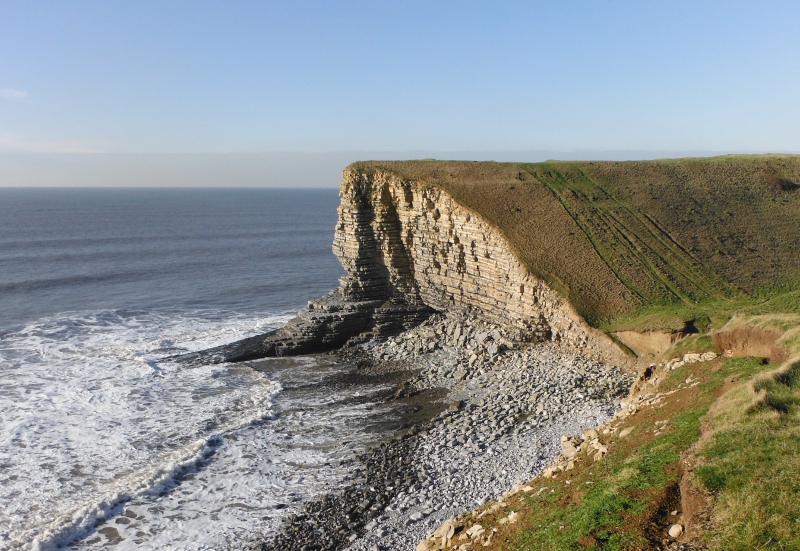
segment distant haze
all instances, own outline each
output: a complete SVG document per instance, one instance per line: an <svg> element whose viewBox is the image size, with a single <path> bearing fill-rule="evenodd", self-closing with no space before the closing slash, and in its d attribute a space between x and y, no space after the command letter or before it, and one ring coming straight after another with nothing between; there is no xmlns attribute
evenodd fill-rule
<svg viewBox="0 0 800 551"><path fill-rule="evenodd" d="M567 2L423 0L322 2L167 2L156 0L117 2L39 0L0 3L0 186L337 186L342 168L355 160L435 158L457 160L539 161L549 159L645 159L739 153L800 152L800 111L796 97L800 84L800 3L792 0L704 2L677 0L668 2L579 0Z"/></svg>
<svg viewBox="0 0 800 551"><path fill-rule="evenodd" d="M323 153L254 153L204 154L194 153L180 154L36 153L0 153L0 187L34 186L151 187L335 187L339 185L342 170L353 162L361 160L400 160L430 158L456 160L537 162L550 159L571 160L633 160L684 157L712 156L731 152L707 151L584 151L417 151L397 152L375 151L350 151Z"/></svg>

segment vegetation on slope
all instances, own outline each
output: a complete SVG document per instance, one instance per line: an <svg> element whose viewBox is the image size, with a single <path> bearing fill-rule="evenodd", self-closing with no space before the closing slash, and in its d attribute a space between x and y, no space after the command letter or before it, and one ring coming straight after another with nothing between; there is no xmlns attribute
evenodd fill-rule
<svg viewBox="0 0 800 551"><path fill-rule="evenodd" d="M713 429L698 451L704 464L696 470L696 475L709 491L714 492L713 515L715 521L703 537L712 548L730 550L761 549L800 549L800 431L800 361L796 361L748 385L742 385L726 395L712 408L709 422Z"/></svg>
<svg viewBox="0 0 800 551"><path fill-rule="evenodd" d="M654 549L707 549L711 551L758 549L800 549L800 402L800 361L796 360L777 370L759 358L719 358L709 362L689 363L667 373L660 385L648 391L636 414L616 419L605 427L600 437L608 452L601 460L592 460L591 454L573 456L571 467L550 478L542 475L510 495L459 518L454 525L460 527L444 549L486 549L490 551L551 551L589 549L623 551ZM471 535L477 523L482 530L478 541ZM676 536L668 532L677 525L681 528Z"/></svg>
<svg viewBox="0 0 800 551"><path fill-rule="evenodd" d="M708 493L694 482L699 472L718 485L734 483L733 475L719 467L702 466L695 469L694 450L701 445L708 412L715 410L717 401L731 390L745 386L758 374L772 369L759 358L718 359L708 362L686 364L662 375L664 379L657 388L648 389L634 414L617 418L603 428L599 438L608 451L601 460L593 459L591 453L574 455L568 468L551 477L539 476L523 488L456 521L460 529L444 549L479 549L511 551L561 551L585 549L627 551L668 548L675 540L668 532L676 524L689 531L679 536L681 543L692 542L690 549L737 549L746 547L730 547L717 536L721 531L732 529L731 522L708 517L708 510L715 505L707 501ZM773 521L776 525L797 514L791 508L800 498L786 496L786 508L776 512ZM743 462L732 464L737 473L746 473L756 459L743 452L737 456ZM774 542L774 549L798 541L785 530ZM775 446L783 435L762 434L765 445ZM477 541L472 536L475 524L480 524L483 536ZM744 511L735 522L741 527L743 516L753 511ZM698 519L704 519L704 526L691 525ZM797 486L787 483L787 494Z"/></svg>
<svg viewBox="0 0 800 551"><path fill-rule="evenodd" d="M405 179L443 188L460 203L483 216L501 230L526 266L567 298L590 323L608 329L660 324L660 328L678 329L697 312L707 315L759 304L781 292L796 292L800 279L800 157L771 155L626 162L551 162L527 164L511 163L428 161L356 163L352 168L364 171L387 170Z"/></svg>

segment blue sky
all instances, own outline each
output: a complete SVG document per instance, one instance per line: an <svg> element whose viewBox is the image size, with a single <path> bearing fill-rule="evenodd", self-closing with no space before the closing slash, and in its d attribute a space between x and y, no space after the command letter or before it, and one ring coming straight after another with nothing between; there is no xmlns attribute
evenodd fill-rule
<svg viewBox="0 0 800 551"><path fill-rule="evenodd" d="M635 158L723 152L800 152L800 32L800 2L566 0L557 2L391 1L180 2L176 1L33 2L8 0L0 3L0 169L0 185L73 184L111 178L124 158L135 182L137 159L157 159L165 171L151 174L154 183L189 185L192 177L179 168L189 158L212 164L226 155L250 155L254 177L243 170L236 185L279 185L268 176L278 152L303 153L292 162L333 164L371 155L388 157L441 156L533 160L538 156ZM225 176L225 163L216 164L219 177Z"/></svg>

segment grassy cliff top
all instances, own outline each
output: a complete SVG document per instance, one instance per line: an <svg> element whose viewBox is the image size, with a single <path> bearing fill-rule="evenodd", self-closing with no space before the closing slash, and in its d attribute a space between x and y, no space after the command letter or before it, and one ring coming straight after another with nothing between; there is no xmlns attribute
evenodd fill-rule
<svg viewBox="0 0 800 551"><path fill-rule="evenodd" d="M797 309L800 284L800 156L780 155L736 156L619 162L576 162L510 163L442 161L366 162L353 164L351 169L366 172L385 169L401 178L440 188L499 228L528 268L565 296L590 323L609 328L638 319L660 319L662 328L669 328L705 304L728 305L735 309L788 291L788 310ZM646 329L650 322L639 322L639 329Z"/></svg>

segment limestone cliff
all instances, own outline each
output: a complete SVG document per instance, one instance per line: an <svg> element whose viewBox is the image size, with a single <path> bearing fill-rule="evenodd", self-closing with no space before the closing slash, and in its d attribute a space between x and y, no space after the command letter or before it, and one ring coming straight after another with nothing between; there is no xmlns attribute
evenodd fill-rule
<svg viewBox="0 0 800 551"><path fill-rule="evenodd" d="M465 310L492 322L508 327L521 340L551 340L564 343L590 356L615 361L621 360L619 351L605 335L589 327L568 303L541 280L532 275L517 258L502 233L474 212L460 205L440 188L421 182L404 179L394 173L372 167L364 169L354 165L344 171L340 194L341 200L333 247L347 274L339 288L321 299L314 301L284 328L272 334L183 357L192 362L240 361L260 357L312 353L340 346L350 339L362 340L377 335L387 335L418 324L434 311Z"/></svg>
<svg viewBox="0 0 800 551"><path fill-rule="evenodd" d="M439 311L468 309L497 323L514 327L531 338L560 341L596 355L608 348L610 343L605 336L590 328L564 299L528 271L516 257L502 233L474 212L458 204L443 190L423 183L405 180L388 171L350 167L344 172L340 195L341 199L333 249L348 274L342 281L343 296L350 300L382 297L402 300L411 305L425 305Z"/></svg>

